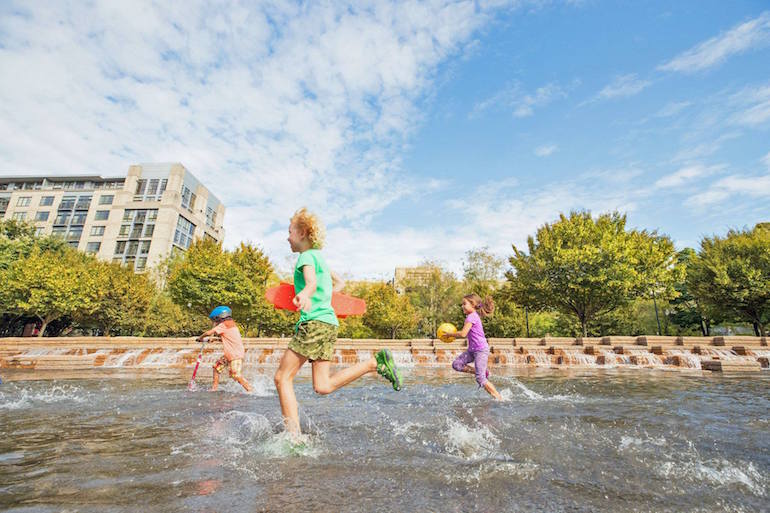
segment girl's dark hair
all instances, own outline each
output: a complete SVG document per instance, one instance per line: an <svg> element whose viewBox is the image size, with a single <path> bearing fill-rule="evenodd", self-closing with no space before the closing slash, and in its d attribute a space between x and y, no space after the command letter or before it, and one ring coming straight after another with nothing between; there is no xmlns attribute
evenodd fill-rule
<svg viewBox="0 0 770 513"><path fill-rule="evenodd" d="M468 300L474 307L474 308L481 317L486 317L492 315L495 307L494 302L491 296L487 296L483 299L477 294L474 293L464 296L464 299Z"/></svg>

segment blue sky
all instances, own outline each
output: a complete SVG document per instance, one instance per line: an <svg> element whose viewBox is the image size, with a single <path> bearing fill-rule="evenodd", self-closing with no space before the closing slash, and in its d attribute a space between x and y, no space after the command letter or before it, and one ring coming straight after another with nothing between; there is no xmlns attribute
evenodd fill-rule
<svg viewBox="0 0 770 513"><path fill-rule="evenodd" d="M457 271L467 250L485 246L504 258L542 225L573 209L628 212L629 225L671 235L678 247L696 246L701 237L770 219L770 5L763 1L624 2L584 1L370 2L352 3L248 2L216 5L189 2L174 8L150 2L78 4L4 2L0 8L0 173L76 173L123 174L133 162L181 161L226 203L227 246L245 239L262 245L279 267L288 268L293 258L285 241L287 218L303 204L319 213L328 226L327 257L334 267L351 277L390 278L394 267L434 259Z"/></svg>

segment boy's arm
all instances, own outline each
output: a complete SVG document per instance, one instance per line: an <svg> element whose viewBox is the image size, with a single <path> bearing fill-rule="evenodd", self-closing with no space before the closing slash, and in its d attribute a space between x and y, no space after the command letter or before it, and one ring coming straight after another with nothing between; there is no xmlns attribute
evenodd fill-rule
<svg viewBox="0 0 770 513"><path fill-rule="evenodd" d="M334 292L338 292L342 290L343 289L345 285L345 281L338 275L334 272L330 271L331 276L333 285L333 290Z"/></svg>
<svg viewBox="0 0 770 513"><path fill-rule="evenodd" d="M213 328L201 334L197 339L199 341L200 341L205 337L209 337L215 334L217 332Z"/></svg>
<svg viewBox="0 0 770 513"><path fill-rule="evenodd" d="M465 338L469 332L472 327L472 323L468 322L466 322L461 330L457 332L453 333L447 333L446 336L453 338Z"/></svg>
<svg viewBox="0 0 770 513"><path fill-rule="evenodd" d="M305 288L293 298L293 304L301 310L309 310L311 305L311 301L310 299L315 292L317 287L317 281L314 267L310 265L304 265L302 268L305 281Z"/></svg>

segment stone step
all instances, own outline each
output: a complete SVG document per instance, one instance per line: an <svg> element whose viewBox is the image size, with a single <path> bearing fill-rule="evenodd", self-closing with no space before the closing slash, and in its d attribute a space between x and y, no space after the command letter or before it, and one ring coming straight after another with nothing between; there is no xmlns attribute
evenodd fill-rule
<svg viewBox="0 0 770 513"><path fill-rule="evenodd" d="M705 360L701 362L702 369L706 370L720 372L756 372L761 370L761 364L757 361L737 361L715 360Z"/></svg>

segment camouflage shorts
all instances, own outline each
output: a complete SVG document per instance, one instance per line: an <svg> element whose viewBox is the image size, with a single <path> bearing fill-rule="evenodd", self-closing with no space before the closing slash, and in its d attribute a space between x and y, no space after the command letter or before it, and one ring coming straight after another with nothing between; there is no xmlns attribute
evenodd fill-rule
<svg viewBox="0 0 770 513"><path fill-rule="evenodd" d="M312 320L300 324L297 329L288 347L290 349L311 361L318 360L332 360L334 353L334 348L337 338L338 327L331 324L319 321Z"/></svg>
<svg viewBox="0 0 770 513"><path fill-rule="evenodd" d="M242 370L242 359L236 359L229 361L226 356L221 356L215 363L213 367L215 371L219 374L221 374L225 368L229 366L229 373L231 378L237 378L241 376Z"/></svg>

